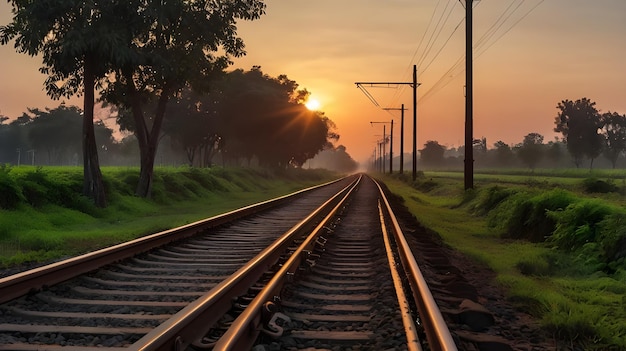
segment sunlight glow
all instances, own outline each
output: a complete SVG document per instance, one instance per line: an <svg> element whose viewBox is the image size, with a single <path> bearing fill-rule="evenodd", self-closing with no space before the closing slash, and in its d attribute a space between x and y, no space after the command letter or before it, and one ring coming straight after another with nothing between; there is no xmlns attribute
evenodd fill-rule
<svg viewBox="0 0 626 351"><path fill-rule="evenodd" d="M320 106L321 106L319 101L315 99L308 99L305 105L309 110L314 111L318 110Z"/></svg>

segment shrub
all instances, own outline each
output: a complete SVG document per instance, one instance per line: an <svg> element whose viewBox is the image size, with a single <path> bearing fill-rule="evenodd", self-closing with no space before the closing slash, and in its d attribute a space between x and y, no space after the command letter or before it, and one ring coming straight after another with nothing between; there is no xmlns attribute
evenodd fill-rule
<svg viewBox="0 0 626 351"><path fill-rule="evenodd" d="M535 195L525 192L518 192L510 195L500 202L500 204L489 214L488 223L491 227L498 228L503 231L503 236L516 239L525 239L535 242L541 242L551 235L555 227L555 219L547 215L547 212L562 209L566 207L577 200L573 194L564 190L558 189L554 189L549 191Z"/></svg>
<svg viewBox="0 0 626 351"><path fill-rule="evenodd" d="M5 209L15 209L19 204L25 200L22 190L14 178L10 176L11 169L12 168L6 165L2 165L0 168L0 208Z"/></svg>
<svg viewBox="0 0 626 351"><path fill-rule="evenodd" d="M503 201L512 195L516 193L516 191L512 189L499 186L496 185L488 188L485 190L480 192L476 200L476 202L471 209L477 213L483 215L488 213L496 207Z"/></svg>
<svg viewBox="0 0 626 351"><path fill-rule="evenodd" d="M626 213L620 212L608 215L599 223L599 233L597 239L602 250L603 256L606 262L610 264L613 270L617 270L621 267L626 269L624 262L626 258Z"/></svg>
<svg viewBox="0 0 626 351"><path fill-rule="evenodd" d="M569 250L574 250L582 247L587 243L596 242L601 228L600 223L608 216L619 212L616 208L608 205L597 199L586 199L571 204L562 210L550 210L547 215L557 223L553 234L550 240L562 249Z"/></svg>
<svg viewBox="0 0 626 351"><path fill-rule="evenodd" d="M585 178L582 183L583 187L583 191L589 193L603 193L618 192L619 190L618 186L616 186L612 180L605 181L595 178Z"/></svg>

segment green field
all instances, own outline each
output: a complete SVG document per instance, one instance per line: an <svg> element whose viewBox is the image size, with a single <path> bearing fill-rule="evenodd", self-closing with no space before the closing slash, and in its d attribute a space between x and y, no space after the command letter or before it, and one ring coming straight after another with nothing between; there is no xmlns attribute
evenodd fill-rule
<svg viewBox="0 0 626 351"><path fill-rule="evenodd" d="M540 319L544 327L564 346L570 343L583 344L586 350L603 350L609 347L626 347L626 228L624 171L591 172L578 170L537 170L533 173L525 171L475 173L475 189L463 191L463 174L459 172L425 172L413 183L406 175L383 178L392 192L402 195L406 205L422 224L438 233L449 245L492 268L497 274L498 282L508 289L510 299L519 309L530 313Z"/></svg>
<svg viewBox="0 0 626 351"><path fill-rule="evenodd" d="M0 167L0 268L27 262L45 261L61 257L75 255L181 225L291 192L335 178L334 174L325 171L295 170L277 172L249 169L235 169L155 168L153 192L151 199L139 198L133 195L139 172L137 168L102 167L109 206L104 209L97 208L90 200L81 195L83 172L80 167L55 167L37 168L25 166L13 167Z"/></svg>

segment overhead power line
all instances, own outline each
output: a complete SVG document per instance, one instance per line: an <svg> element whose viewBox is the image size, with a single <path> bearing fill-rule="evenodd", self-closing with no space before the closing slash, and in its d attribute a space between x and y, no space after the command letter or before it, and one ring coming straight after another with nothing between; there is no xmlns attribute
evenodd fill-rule
<svg viewBox="0 0 626 351"><path fill-rule="evenodd" d="M499 30L503 27L505 23L510 22L512 15L520 9L521 5L525 0L514 0L498 18L494 24L485 32L473 47L474 59L478 58L497 42L520 22L524 19L541 4L546 0L541 0L529 9L514 22L496 36ZM464 65L465 55L461 55L457 61L423 94L420 97L419 101L423 102L446 86L459 75L465 71ZM514 7L517 1L522 1Z"/></svg>

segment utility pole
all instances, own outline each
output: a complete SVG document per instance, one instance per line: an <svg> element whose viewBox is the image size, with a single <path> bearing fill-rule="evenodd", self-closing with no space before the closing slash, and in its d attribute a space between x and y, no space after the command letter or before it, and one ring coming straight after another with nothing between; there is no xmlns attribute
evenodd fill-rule
<svg viewBox="0 0 626 351"><path fill-rule="evenodd" d="M473 5L473 0L465 0L466 18L466 75L465 112L466 116L465 121L465 149L464 172L464 190L473 189L473 171L474 167L473 150L473 37L473 13L472 9Z"/></svg>
<svg viewBox="0 0 626 351"><path fill-rule="evenodd" d="M399 173L403 175L404 157L404 111L406 110L404 107L404 103L403 105L402 103L401 108L383 108L383 110L399 110L401 111L400 142L400 160ZM392 129L392 135L393 133L393 127Z"/></svg>
<svg viewBox="0 0 626 351"><path fill-rule="evenodd" d="M417 84L418 86L417 79L417 68L415 64L413 67L413 85L412 83L413 91L413 151L412 180L415 181L417 174Z"/></svg>
<svg viewBox="0 0 626 351"><path fill-rule="evenodd" d="M410 85L413 89L413 164L412 179L416 181L417 159L417 87L420 85L417 81L417 68L415 64L413 67L413 78L412 82L355 82L356 86L360 88L365 85L370 86L375 86L384 85L388 86L395 85ZM379 106L368 93L364 91L368 97L377 106Z"/></svg>
<svg viewBox="0 0 626 351"><path fill-rule="evenodd" d="M383 124L383 143L386 144L386 124L391 124L390 139L389 163L389 174L393 174L393 165L392 167L393 161L393 130L394 122L392 118L390 122L385 122L371 121L370 123L371 125L376 124ZM383 158L385 157L386 149L385 151L385 147L383 144ZM384 174L384 169L383 172Z"/></svg>

